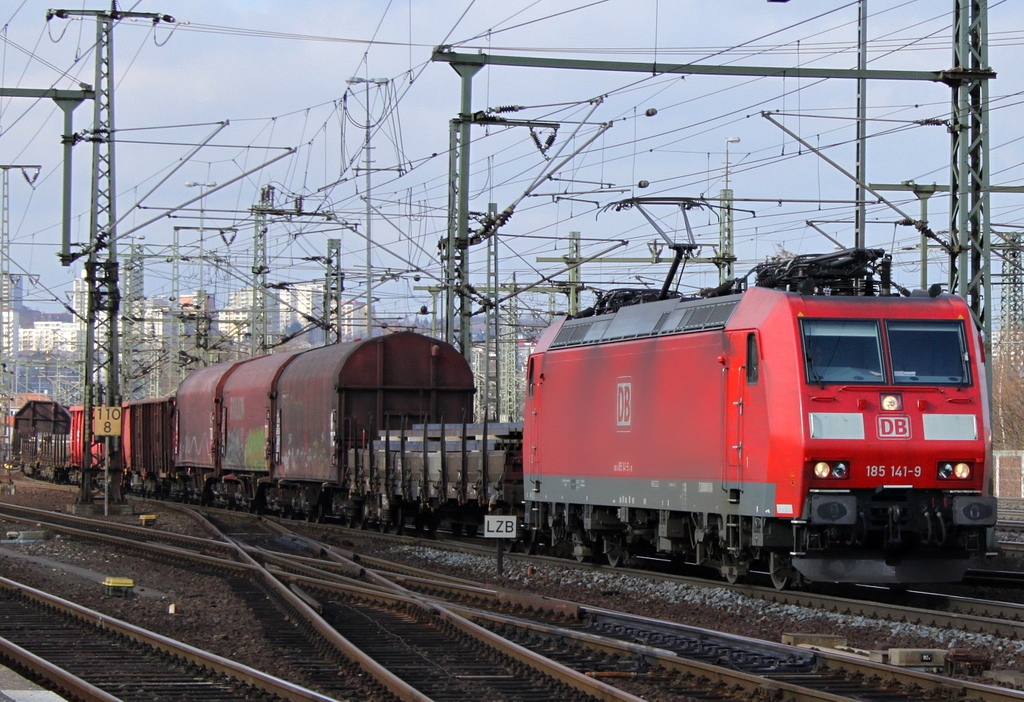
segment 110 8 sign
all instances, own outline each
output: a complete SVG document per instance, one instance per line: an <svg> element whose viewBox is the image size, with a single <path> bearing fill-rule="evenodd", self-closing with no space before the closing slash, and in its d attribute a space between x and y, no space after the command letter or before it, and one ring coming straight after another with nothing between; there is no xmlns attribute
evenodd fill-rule
<svg viewBox="0 0 1024 702"><path fill-rule="evenodd" d="M121 430L122 408L117 406L101 406L93 408L92 423L92 433L96 436L121 436Z"/></svg>

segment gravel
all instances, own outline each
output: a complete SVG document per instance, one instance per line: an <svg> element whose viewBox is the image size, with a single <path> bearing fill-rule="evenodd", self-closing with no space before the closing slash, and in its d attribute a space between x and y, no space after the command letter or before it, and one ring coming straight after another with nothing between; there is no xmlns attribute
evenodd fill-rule
<svg viewBox="0 0 1024 702"><path fill-rule="evenodd" d="M727 589L671 583L622 574L600 573L544 563L529 564L506 558L503 577L497 575L494 557L461 554L424 546L399 546L377 538L358 539L372 555L493 586L588 604L776 642L786 633L830 634L844 636L851 647L867 650L895 648L965 648L990 658L993 670L1024 671L1024 641L900 622L889 622L756 600ZM262 637L255 617L218 578L113 552L101 546L58 536L48 541L3 545L0 551L0 575L55 594L116 617L301 684L279 654ZM0 501L49 509L67 509L72 496L20 481L14 494L0 494ZM145 512L158 515L154 527L205 536L193 521L159 503L145 503ZM106 597L99 583L105 576L133 578L140 596L129 598ZM318 538L352 547L352 543L331 530L311 528ZM22 529L26 526L0 522L0 530ZM110 518L138 524L138 516ZM47 559L43 562L28 561L13 554ZM168 605L176 604L177 614L168 614ZM76 567L93 572L83 575Z"/></svg>

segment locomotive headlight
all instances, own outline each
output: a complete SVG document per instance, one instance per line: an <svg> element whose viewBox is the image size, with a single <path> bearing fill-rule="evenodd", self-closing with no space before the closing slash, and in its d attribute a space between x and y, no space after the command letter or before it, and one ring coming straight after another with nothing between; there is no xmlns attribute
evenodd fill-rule
<svg viewBox="0 0 1024 702"><path fill-rule="evenodd" d="M898 393L892 394L884 394L880 396L880 405L883 410L888 411L902 411L903 405L902 394Z"/></svg>
<svg viewBox="0 0 1024 702"><path fill-rule="evenodd" d="M817 461L812 465L813 477L820 479L843 479L849 476L849 463L845 461Z"/></svg>
<svg viewBox="0 0 1024 702"><path fill-rule="evenodd" d="M951 479L964 480L971 478L973 471L973 465L969 462L958 462L946 461L938 464L938 476L940 479L947 480Z"/></svg>

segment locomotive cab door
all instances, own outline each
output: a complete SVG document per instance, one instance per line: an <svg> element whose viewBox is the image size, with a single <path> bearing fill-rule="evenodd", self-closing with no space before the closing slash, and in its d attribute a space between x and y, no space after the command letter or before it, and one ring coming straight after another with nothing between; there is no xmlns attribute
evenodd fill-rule
<svg viewBox="0 0 1024 702"><path fill-rule="evenodd" d="M539 442L541 393L539 371L537 367L537 356L528 358L527 369L527 394L525 412L528 416L523 418L530 424L529 435L525 437L528 444L523 448L528 451L529 461L529 472L534 473L539 472L541 458L539 450Z"/></svg>
<svg viewBox="0 0 1024 702"><path fill-rule="evenodd" d="M726 346L725 363L723 368L724 420L723 473L723 490L727 492L729 504L739 504L742 496L744 454L744 416L748 385L756 381L758 369L758 353L755 333L751 331L726 332Z"/></svg>

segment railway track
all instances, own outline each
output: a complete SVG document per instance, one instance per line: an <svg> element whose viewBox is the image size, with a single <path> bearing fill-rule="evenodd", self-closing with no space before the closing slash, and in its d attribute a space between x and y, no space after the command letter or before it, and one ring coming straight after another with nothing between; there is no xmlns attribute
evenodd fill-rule
<svg viewBox="0 0 1024 702"><path fill-rule="evenodd" d="M316 606L327 616L342 615L334 608L351 606L343 597L324 590L325 582L347 578L366 581L361 585L382 590L381 579L387 579L406 589L436 598L439 588L461 589L463 594L452 598L459 604L436 605L453 608L453 613L517 640L521 648L534 650L550 657L579 662L576 671L600 679L626 681L643 692L643 685L653 685L657 690L670 686L681 694L684 688L690 690L689 694L698 694L685 683L694 676L713 679L709 664L696 658L691 660L674 651L670 657L673 666L696 666L683 669L667 668L657 657L665 654L665 647L656 644L666 633L658 632L644 635L633 623L632 628L614 624L611 628L620 627L627 632L626 638L655 644L639 650L634 642L618 642L627 647L611 655L605 648L613 636L586 630L578 625L566 626L556 621L532 621L521 615L514 618L526 624L502 620L500 610L515 607L524 610L533 607L533 603L513 605L509 596L499 596L496 601L481 608L480 600L489 597L481 594L481 587L462 582L439 583L436 577L404 567L391 566L391 573L381 573L371 579L365 575L377 569L367 567L373 559L359 555L360 563L332 563L314 558L313 553L323 549L321 545L309 546L301 536L281 536L281 528L273 526L271 520L258 520L229 514L230 520L238 523L228 526L228 537L239 540L251 539L250 552L260 554L259 559L272 568L276 576L311 594ZM776 662L766 663L763 650L722 653L726 650L720 643L711 643L705 631L698 639L706 650L718 652L717 657L735 669L737 660L763 661L755 664L754 672L733 671L750 677L744 679L718 683L745 690L748 694L761 694L766 690L781 690L780 685L790 685L793 676L800 678L808 674L798 669L787 670L777 662L794 653L775 652ZM828 663L829 672L822 677L820 693L826 696L819 699L835 699L833 690L849 689L850 680L859 676L878 677L883 680L892 680L888 671L869 668L870 676L859 663L853 668L862 672L845 672L836 664ZM392 608L384 619L397 617L404 627L408 618L417 619L409 611L410 603L404 602L396 612ZM961 683L938 677L939 682L922 685L919 680L902 683L910 691L917 685L923 690ZM591 637L601 638L600 653L580 652L579 641ZM998 690L994 696L986 697L981 691L976 699L1024 699ZM779 667L781 677L773 681L766 681L765 668ZM891 699L881 695L890 694L876 689L872 691L860 690L857 694L873 695L870 699ZM380 610L381 604L365 605L365 592L354 597L360 607L369 607L375 611ZM794 594L765 589L772 596ZM556 635L551 628L564 629L566 633ZM352 628L341 618L337 626ZM466 602L476 600L472 609L466 609ZM824 654L818 653L815 661L825 660ZM270 549L286 552L282 554L270 554ZM366 622L367 612L357 614ZM436 633L424 634L430 639L436 638ZM1003 626L1008 623L1004 620L992 626ZM308 569L306 575L297 575L304 568ZM955 615L954 620L963 620L963 615ZM802 689L806 694L807 686L796 685ZM569 619L580 616L578 610ZM908 615L905 609L901 615L904 619ZM978 622L971 622L967 627L976 626ZM904 696L892 699L915 699ZM472 674L464 672L459 674L465 677Z"/></svg>
<svg viewBox="0 0 1024 702"><path fill-rule="evenodd" d="M372 584L369 588L357 586L324 601L303 594L304 601L313 607L334 634L327 637L366 670L383 668L401 682L403 699L457 700L473 699L564 700L588 699L639 702L637 698L517 647L435 606L428 606L416 598L396 596ZM228 539L247 542L248 551L266 557L267 547L285 544L289 555L299 552L318 553L322 547L267 520L253 527L251 520L218 513L213 523L228 525ZM398 690L398 682L392 682L388 689Z"/></svg>
<svg viewBox="0 0 1024 702"><path fill-rule="evenodd" d="M619 573L667 583L726 589L751 598L784 605L793 605L826 612L841 612L851 615L886 621L908 621L929 626L1024 639L1024 604L950 595L919 590L899 591L882 587L860 586L826 587L780 591L772 587L753 584L729 584L704 578L590 564L577 564L573 567L596 573ZM1016 589L1024 584L1024 576L1009 571L970 571L969 584L996 586ZM360 562L370 567L423 576L423 572L392 564L383 564L371 555L359 554ZM455 541L437 545L438 548L468 553L493 555L493 549L486 549L473 545L462 547ZM544 563L568 567L564 559L506 554L505 558L511 560L522 559L531 563ZM330 530L323 525L287 524L315 538ZM421 543L409 537L373 534L370 538L405 544ZM350 541L358 543L361 532L340 529Z"/></svg>
<svg viewBox="0 0 1024 702"><path fill-rule="evenodd" d="M0 579L0 649L5 662L36 677L43 678L72 698L157 702L264 699L327 702L330 698L73 604L5 579Z"/></svg>
<svg viewBox="0 0 1024 702"><path fill-rule="evenodd" d="M200 548L199 552L168 546L158 542L168 540L165 535L150 542L125 539L123 533L137 533L144 538L150 530L108 522L21 508L10 508L0 505L0 517L26 521L81 538L94 541L144 557L198 569L221 577L230 589L253 610L267 640L287 658L287 667L296 673L306 686L315 687L331 696L324 699L389 698L383 687L365 683L373 680L350 661L325 643L312 626L304 622L302 613L259 577L259 568L254 565L207 554L211 541L193 538L186 541ZM238 556L237 546L221 539L213 543L227 555ZM43 519L48 514L55 514L54 522Z"/></svg>
<svg viewBox="0 0 1024 702"><path fill-rule="evenodd" d="M633 694L666 694L687 697L710 694L706 686L694 686L693 679L704 678L747 695L771 698L815 700L856 699L917 701L934 700L937 693L951 699L1024 700L1023 694L967 684L961 694L951 695L951 686L962 684L940 676L913 671L902 671L885 665L736 636L725 635L668 622L533 597L509 595L456 582L431 580L420 575L384 573L399 589L420 592L507 639L591 676L615 680ZM295 582L314 591L317 596L329 599L347 591L349 576L338 576L334 587L305 576L293 575ZM367 578L367 572L348 571L350 575ZM517 610L515 616L507 615L510 608ZM335 561L346 557L334 554ZM312 568L308 563L297 568Z"/></svg>

